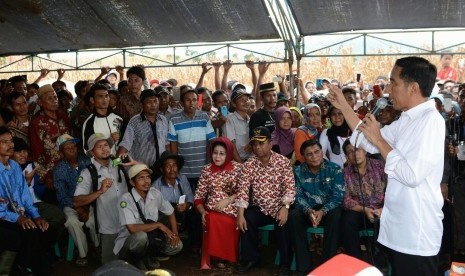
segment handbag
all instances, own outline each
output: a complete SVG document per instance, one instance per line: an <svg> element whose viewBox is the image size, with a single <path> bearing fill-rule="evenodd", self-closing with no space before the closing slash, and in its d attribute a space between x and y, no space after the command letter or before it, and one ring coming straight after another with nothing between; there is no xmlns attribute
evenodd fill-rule
<svg viewBox="0 0 465 276"><path fill-rule="evenodd" d="M164 232L158 229L154 229L154 230L147 232L147 235L148 239L150 251L154 253L163 251L165 249L166 245L166 236ZM132 190L129 192L135 203L140 217L144 223L145 224L154 223L157 222L150 219L146 219L138 203L132 194Z"/></svg>

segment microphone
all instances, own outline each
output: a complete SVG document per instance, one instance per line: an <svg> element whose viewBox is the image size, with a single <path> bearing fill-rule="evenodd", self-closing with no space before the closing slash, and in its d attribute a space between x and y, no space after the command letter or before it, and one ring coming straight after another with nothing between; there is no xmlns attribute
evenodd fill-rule
<svg viewBox="0 0 465 276"><path fill-rule="evenodd" d="M383 98L384 97L378 99L375 106L370 112L372 115L377 116L388 104L388 103L387 99Z"/></svg>

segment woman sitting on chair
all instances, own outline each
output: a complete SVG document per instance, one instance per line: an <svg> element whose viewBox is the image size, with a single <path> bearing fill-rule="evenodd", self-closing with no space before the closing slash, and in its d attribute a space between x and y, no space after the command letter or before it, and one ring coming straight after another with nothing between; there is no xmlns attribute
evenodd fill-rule
<svg viewBox="0 0 465 276"><path fill-rule="evenodd" d="M225 268L224 260L229 261L233 263L237 261L238 252L239 232L236 228L236 216L237 212L234 202L236 198L237 181L239 178L240 168L240 164L232 160L234 147L231 141L225 137L220 137L213 141L210 148L210 157L212 162L203 168L199 181L194 204L201 215L204 229L202 251L201 269L210 269L210 255L219 259L218 268Z"/></svg>

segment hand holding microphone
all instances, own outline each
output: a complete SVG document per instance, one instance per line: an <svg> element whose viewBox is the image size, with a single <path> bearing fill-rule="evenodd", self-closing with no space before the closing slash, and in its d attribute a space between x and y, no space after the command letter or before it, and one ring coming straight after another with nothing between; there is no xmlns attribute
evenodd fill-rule
<svg viewBox="0 0 465 276"><path fill-rule="evenodd" d="M358 130L362 132L367 140L371 142L372 144L377 145L377 143L383 139L380 132L380 123L376 120L376 116L387 106L388 102L385 98L380 98L371 112L367 114L364 119L362 124L359 125Z"/></svg>

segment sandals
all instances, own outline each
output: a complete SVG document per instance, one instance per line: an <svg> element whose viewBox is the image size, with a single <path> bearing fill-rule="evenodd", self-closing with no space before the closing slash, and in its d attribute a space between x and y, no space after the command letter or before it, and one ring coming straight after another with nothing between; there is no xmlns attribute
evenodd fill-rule
<svg viewBox="0 0 465 276"><path fill-rule="evenodd" d="M226 268L226 266L225 261L219 261L216 266L218 267L216 268L222 269Z"/></svg>
<svg viewBox="0 0 465 276"><path fill-rule="evenodd" d="M88 265L88 260L85 258L80 258L76 260L75 263L78 266L83 267Z"/></svg>

